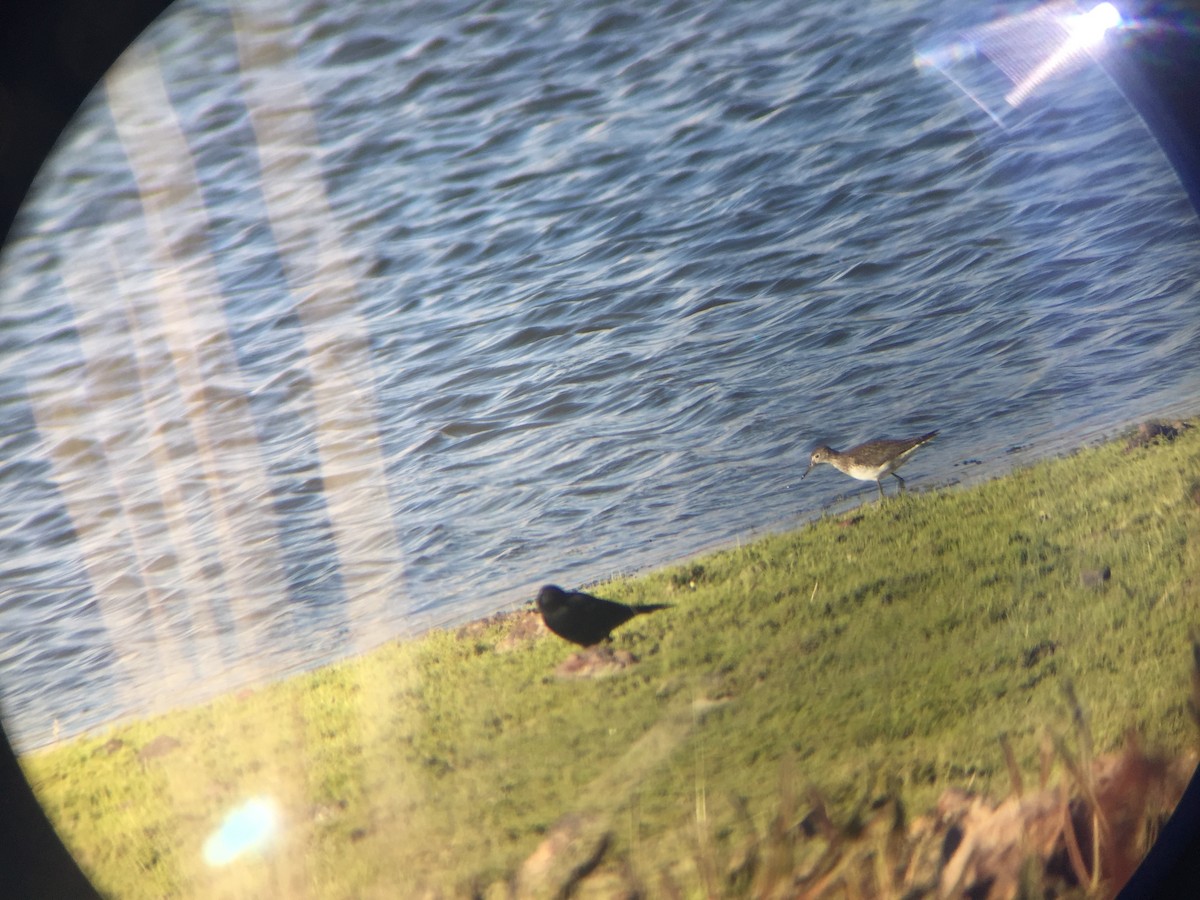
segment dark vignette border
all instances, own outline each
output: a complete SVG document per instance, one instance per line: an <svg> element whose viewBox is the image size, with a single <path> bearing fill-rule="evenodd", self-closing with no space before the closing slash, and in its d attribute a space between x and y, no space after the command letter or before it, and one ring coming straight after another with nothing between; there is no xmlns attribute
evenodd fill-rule
<svg viewBox="0 0 1200 900"><path fill-rule="evenodd" d="M0 246L5 238L37 172L81 102L116 58L169 4L169 0L20 0L0 6ZM1117 0L1124 17L1183 26L1146 29L1116 38L1105 67L1158 139L1200 215L1200 0ZM0 745L0 891L6 896L30 898L69 898L98 896L51 827L22 774L6 737ZM1180 804L1120 897L1200 897L1200 777L1194 776Z"/></svg>

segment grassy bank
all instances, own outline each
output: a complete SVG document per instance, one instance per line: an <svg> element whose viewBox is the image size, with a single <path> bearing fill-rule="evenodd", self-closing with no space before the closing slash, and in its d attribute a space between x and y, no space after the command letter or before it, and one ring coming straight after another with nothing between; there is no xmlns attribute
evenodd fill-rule
<svg viewBox="0 0 1200 900"><path fill-rule="evenodd" d="M604 857L589 883L606 877L649 894L714 890L706 858L733 868L748 833L765 832L773 818L801 819L813 788L837 823L886 789L910 811L930 809L951 786L1002 797L1011 785L999 736L1005 733L1019 769L1037 773L1044 731L1079 741L1063 685L1072 682L1097 752L1114 749L1133 726L1146 744L1174 754L1196 743L1189 713L1190 627L1200 625L1200 427L1130 450L1120 441L1040 464L978 486L902 496L669 569L592 588L595 593L627 602L670 602L673 608L634 620L615 633L615 648L635 654L637 663L598 677L569 677L556 670L574 651L520 613L408 641L268 687L81 739L24 757L26 773L68 844L100 887L122 897L227 896L349 897L496 894L549 835L575 831L569 853ZM278 831L266 846L223 866L204 862L204 844L231 809L254 797L268 798L277 814Z"/></svg>

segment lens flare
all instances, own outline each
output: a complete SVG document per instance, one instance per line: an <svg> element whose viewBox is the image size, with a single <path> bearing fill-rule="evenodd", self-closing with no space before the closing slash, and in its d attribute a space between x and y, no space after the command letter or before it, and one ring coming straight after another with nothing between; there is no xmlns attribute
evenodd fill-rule
<svg viewBox="0 0 1200 900"><path fill-rule="evenodd" d="M1122 16L1115 6L1108 2L1102 2L1086 13L1079 16L1068 26L1074 40L1084 46L1092 46L1099 43L1110 29L1120 26L1122 22Z"/></svg>
<svg viewBox="0 0 1200 900"><path fill-rule="evenodd" d="M1047 82L1073 71L1104 52L1105 36L1114 29L1131 27L1112 2L1102 2L1085 12L1071 0L1053 0L1026 11L959 32L953 41L915 53L914 64L919 69L931 68L940 71L1003 128L1005 112L1018 108ZM1008 83L1001 89L989 73L992 66Z"/></svg>
<svg viewBox="0 0 1200 900"><path fill-rule="evenodd" d="M274 803L266 798L252 798L230 812L219 829L210 836L203 848L204 859L208 865L215 867L224 866L246 853L261 849L266 846L277 831L277 813Z"/></svg>
<svg viewBox="0 0 1200 900"><path fill-rule="evenodd" d="M1010 106L1017 107L1046 80L1075 66L1089 50L1099 45L1110 28L1121 21L1120 14L1112 4L1106 2L1098 5L1088 12L1065 19L1062 24L1068 35L1067 39L1010 92L1004 97Z"/></svg>

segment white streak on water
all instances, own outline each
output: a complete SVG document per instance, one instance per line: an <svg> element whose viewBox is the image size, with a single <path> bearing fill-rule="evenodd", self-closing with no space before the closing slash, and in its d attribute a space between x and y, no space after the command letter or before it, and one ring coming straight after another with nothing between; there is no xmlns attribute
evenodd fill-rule
<svg viewBox="0 0 1200 900"><path fill-rule="evenodd" d="M333 531L346 598L355 611L351 618L360 650L378 643L388 602L402 591L401 553L392 522L380 436L378 402L374 386L379 380L371 361L369 329L358 311L358 286L348 264L338 223L330 208L318 161L320 144L307 94L287 45L296 30L279 3L263 2L233 9L243 91L255 135L261 171L259 182L280 257L302 324L316 417L315 435L324 485L324 496Z"/></svg>
<svg viewBox="0 0 1200 900"><path fill-rule="evenodd" d="M129 634L119 627L132 612L148 621L147 654L161 686L180 685L201 674L184 663L192 655L184 645L184 636L196 633L187 592L164 561L179 559L169 537L181 506L174 504L170 515L163 498L170 493L153 490L158 470L153 449L159 445L148 425L149 408L144 399L142 378L129 378L125 367L110 363L114 359L137 359L130 332L120 322L103 326L89 319L87 299L98 283L114 283L102 259L82 257L61 273L80 326L78 332L85 365L80 389L88 402L72 416L61 416L45 409L55 401L45 396L38 416L44 435L60 433L50 444L60 485L69 499L75 529L94 535L85 555L90 571L103 571L102 558L114 552L114 546L127 542L126 553L115 556L128 562L129 568L117 578L94 584L97 601L111 634ZM85 462L62 451L77 442L81 433L88 434L95 452ZM91 502L87 492L103 484L106 498L102 503ZM128 666L132 657L125 656L126 673L134 684L146 674ZM130 425L138 418L143 440L129 441ZM122 527L97 540L108 518Z"/></svg>
<svg viewBox="0 0 1200 900"><path fill-rule="evenodd" d="M131 602L130 596L144 593L143 565L136 546L131 546L122 527L123 505L103 443L93 435L81 434L80 422L86 422L93 407L88 384L82 379L69 379L69 385L47 390L31 387L30 403L45 453L74 529L83 568L97 598L101 619L110 634L135 635L147 633L144 623L149 610L145 604ZM135 644L125 641L118 656L118 664L127 674L148 668L161 671L165 668L159 642L140 640ZM131 686L127 680L119 683L123 693Z"/></svg>
<svg viewBox="0 0 1200 900"><path fill-rule="evenodd" d="M109 73L106 84L116 129L137 181L150 248L153 282L172 365L186 409L186 421L195 444L200 490L212 513L211 526L237 627L229 637L234 643L265 641L273 613L286 608L286 592L271 496L243 384L221 310L221 291L211 255L184 250L184 242L209 233L209 225L188 143L173 111L154 52L135 44Z"/></svg>

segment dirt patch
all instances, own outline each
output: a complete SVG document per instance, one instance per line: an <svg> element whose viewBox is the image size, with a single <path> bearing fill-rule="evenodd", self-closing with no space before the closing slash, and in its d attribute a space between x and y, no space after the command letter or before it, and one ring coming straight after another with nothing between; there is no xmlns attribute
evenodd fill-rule
<svg viewBox="0 0 1200 900"><path fill-rule="evenodd" d="M608 645L600 645L574 653L556 668L555 673L559 678L592 678L608 676L629 668L638 662L637 657L627 650L614 650Z"/></svg>
<svg viewBox="0 0 1200 900"><path fill-rule="evenodd" d="M1128 440L1124 451L1125 453L1157 443L1172 441L1191 425L1182 421L1177 421L1170 423L1150 421L1139 424L1135 432Z"/></svg>

